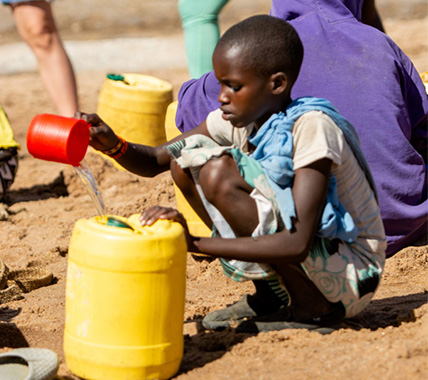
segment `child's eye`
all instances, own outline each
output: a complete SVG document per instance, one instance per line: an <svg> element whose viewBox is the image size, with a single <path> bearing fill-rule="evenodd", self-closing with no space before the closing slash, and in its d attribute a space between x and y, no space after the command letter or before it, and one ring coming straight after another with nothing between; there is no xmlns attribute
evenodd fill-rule
<svg viewBox="0 0 428 380"><path fill-rule="evenodd" d="M234 92L238 92L242 87L241 85L230 85L230 87Z"/></svg>

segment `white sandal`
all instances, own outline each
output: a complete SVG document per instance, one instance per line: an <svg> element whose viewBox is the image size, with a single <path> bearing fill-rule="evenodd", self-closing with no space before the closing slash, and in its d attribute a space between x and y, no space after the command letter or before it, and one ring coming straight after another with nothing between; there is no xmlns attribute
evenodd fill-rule
<svg viewBox="0 0 428 380"><path fill-rule="evenodd" d="M51 350L40 348L20 348L1 354L0 355L0 379L5 380L53 380L58 370L59 362L57 354Z"/></svg>

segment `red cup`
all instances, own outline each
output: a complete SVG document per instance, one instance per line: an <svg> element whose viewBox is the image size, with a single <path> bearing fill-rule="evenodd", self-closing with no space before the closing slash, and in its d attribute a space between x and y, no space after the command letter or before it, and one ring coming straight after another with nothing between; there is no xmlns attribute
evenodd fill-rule
<svg viewBox="0 0 428 380"><path fill-rule="evenodd" d="M29 153L35 158L78 166L85 155L89 144L89 124L82 120L49 114L39 114L34 117L30 124L27 134L27 148Z"/></svg>

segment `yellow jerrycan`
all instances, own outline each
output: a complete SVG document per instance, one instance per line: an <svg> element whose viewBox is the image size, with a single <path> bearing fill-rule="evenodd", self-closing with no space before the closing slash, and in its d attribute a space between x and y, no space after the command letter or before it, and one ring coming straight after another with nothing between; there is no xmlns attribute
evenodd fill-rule
<svg viewBox="0 0 428 380"><path fill-rule="evenodd" d="M70 240L66 287L66 301L64 343L64 350L67 367L80 378L94 380L123 380L168 379L178 371L183 355L183 327L184 317L186 256L187 248L182 225L168 220L159 220L151 227L141 227L136 214L127 219L113 216L77 220Z"/></svg>
<svg viewBox="0 0 428 380"><path fill-rule="evenodd" d="M173 100L173 92L172 85L166 81L157 78L152 76L127 73L129 74L108 74L101 88L98 99L97 113L116 133L127 141L152 146L160 145L166 141L164 126L167 107ZM120 168L122 167L113 160L116 167Z"/></svg>
<svg viewBox="0 0 428 380"><path fill-rule="evenodd" d="M196 236L207 237L211 236L211 231L199 217L193 209L188 203L178 187L174 184L175 195L176 197L177 209L182 213L186 220L188 225L189 230L191 234ZM176 126L175 122L175 118L177 109L178 102L176 101L168 106L166 114L165 129L166 137L168 141L172 139L181 134L181 133Z"/></svg>

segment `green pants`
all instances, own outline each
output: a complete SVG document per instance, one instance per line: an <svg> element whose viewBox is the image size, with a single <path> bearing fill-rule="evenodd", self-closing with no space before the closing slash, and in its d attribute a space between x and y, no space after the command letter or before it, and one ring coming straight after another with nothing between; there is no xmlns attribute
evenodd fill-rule
<svg viewBox="0 0 428 380"><path fill-rule="evenodd" d="M218 14L229 0L178 0L178 7L181 18L184 34L189 73L192 78L198 78L205 73L212 70L212 54L219 38Z"/></svg>

